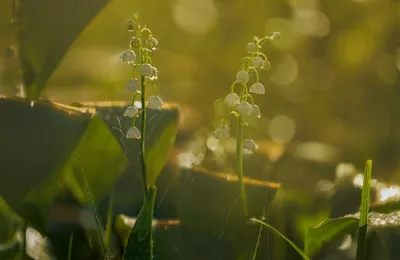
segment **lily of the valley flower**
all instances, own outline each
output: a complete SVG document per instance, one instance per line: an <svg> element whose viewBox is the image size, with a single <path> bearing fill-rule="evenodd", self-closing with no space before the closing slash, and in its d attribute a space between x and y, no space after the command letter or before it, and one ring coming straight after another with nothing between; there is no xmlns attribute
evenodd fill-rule
<svg viewBox="0 0 400 260"><path fill-rule="evenodd" d="M238 83L245 84L249 81L249 75L247 71L242 71L244 70L240 71L239 71L236 76L236 80Z"/></svg>
<svg viewBox="0 0 400 260"><path fill-rule="evenodd" d="M141 70L140 68L141 74L141 75L146 77L150 77L152 76L154 71L153 68L150 64L146 63L145 63L141 65Z"/></svg>
<svg viewBox="0 0 400 260"><path fill-rule="evenodd" d="M127 139L139 139L141 138L141 134L138 128L134 126L131 126L128 130L126 136Z"/></svg>
<svg viewBox="0 0 400 260"><path fill-rule="evenodd" d="M257 56L255 57L253 57L252 62L252 66L256 68L262 68L263 64L264 64L264 60L261 57Z"/></svg>
<svg viewBox="0 0 400 260"><path fill-rule="evenodd" d="M253 42L249 42L246 47L247 47L248 52L256 52L257 50L257 45Z"/></svg>
<svg viewBox="0 0 400 260"><path fill-rule="evenodd" d="M123 115L124 117L128 117L133 118L138 115L139 111L137 107L135 106L128 106Z"/></svg>
<svg viewBox="0 0 400 260"><path fill-rule="evenodd" d="M163 102L161 98L157 96L152 96L149 98L148 105L147 107L149 108L161 110L163 105Z"/></svg>
<svg viewBox="0 0 400 260"><path fill-rule="evenodd" d="M259 145L255 143L252 139L247 139L243 140L243 146L242 146L245 151L246 149L246 153L247 152L253 153L254 152L258 149Z"/></svg>
<svg viewBox="0 0 400 260"><path fill-rule="evenodd" d="M131 50L127 50L122 53L121 52L120 58L123 63L128 64L135 64L136 60L136 54Z"/></svg>
<svg viewBox="0 0 400 260"><path fill-rule="evenodd" d="M237 111L238 110L240 114L245 115L250 115L252 111L252 105L250 105L250 103L246 101L241 102L237 107Z"/></svg>
<svg viewBox="0 0 400 260"><path fill-rule="evenodd" d="M251 111L251 115L253 115L257 117L257 118L261 118L261 113L260 109L258 105L254 104L253 106L252 104Z"/></svg>
<svg viewBox="0 0 400 260"><path fill-rule="evenodd" d="M238 95L235 93L231 93L227 95L224 101L225 101L226 104L230 107L234 107L240 103L240 99Z"/></svg>
<svg viewBox="0 0 400 260"><path fill-rule="evenodd" d="M215 137L215 138L220 139L228 138L230 134L230 130L228 126L224 124L222 125L216 129L214 133Z"/></svg>
<svg viewBox="0 0 400 260"><path fill-rule="evenodd" d="M258 82L254 83L250 88L249 91L250 93L259 94L265 94L265 89L264 85Z"/></svg>
<svg viewBox="0 0 400 260"><path fill-rule="evenodd" d="M140 90L140 85L139 80L135 78L130 78L132 79L129 79L126 85L126 89L130 91L134 91L135 92L140 93L141 89Z"/></svg>

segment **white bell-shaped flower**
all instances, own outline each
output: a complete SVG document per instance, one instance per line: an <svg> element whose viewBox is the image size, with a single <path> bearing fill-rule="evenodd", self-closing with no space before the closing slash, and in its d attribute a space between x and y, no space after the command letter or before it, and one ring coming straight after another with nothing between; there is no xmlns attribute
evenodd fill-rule
<svg viewBox="0 0 400 260"><path fill-rule="evenodd" d="M249 75L247 71L239 71L236 76L236 81L239 83L245 84L246 83L249 81Z"/></svg>
<svg viewBox="0 0 400 260"><path fill-rule="evenodd" d="M264 63L264 61L261 57L257 56L255 57L253 57L252 62L252 66L256 68L262 68Z"/></svg>
<svg viewBox="0 0 400 260"><path fill-rule="evenodd" d="M131 50L127 50L122 53L121 52L120 58L122 62L122 63L127 64L134 64L136 61L136 54Z"/></svg>
<svg viewBox="0 0 400 260"><path fill-rule="evenodd" d="M123 115L124 117L128 117L132 118L138 115L139 111L137 107L135 106L128 106Z"/></svg>
<svg viewBox="0 0 400 260"><path fill-rule="evenodd" d="M266 59L263 63L262 68L263 70L267 71L271 69L271 63L267 60Z"/></svg>
<svg viewBox="0 0 400 260"><path fill-rule="evenodd" d="M134 21L130 20L128 20L126 26L127 26L127 30L130 32L134 32L138 27L138 26Z"/></svg>
<svg viewBox="0 0 400 260"><path fill-rule="evenodd" d="M254 83L250 88L249 91L250 93L259 94L265 94L265 89L264 85L258 82Z"/></svg>
<svg viewBox="0 0 400 260"><path fill-rule="evenodd" d="M147 39L146 43L146 47L152 51L155 51L158 47L158 43L157 39L156 39L152 37L151 37Z"/></svg>
<svg viewBox="0 0 400 260"><path fill-rule="evenodd" d="M128 130L126 136L127 139L139 139L141 138L141 134L138 128L134 126L131 126Z"/></svg>
<svg viewBox="0 0 400 260"><path fill-rule="evenodd" d="M245 101L241 102L237 107L237 111L238 110L240 114L245 115L250 115L252 110L252 106L249 102Z"/></svg>
<svg viewBox="0 0 400 260"><path fill-rule="evenodd" d="M252 139L246 139L244 140L243 141L243 146L242 146L245 151L245 152L250 153L252 153L256 151L259 147L259 145L255 143Z"/></svg>
<svg viewBox="0 0 400 260"><path fill-rule="evenodd" d="M147 77L151 77L153 72L153 68L150 64L146 63L141 65L141 75Z"/></svg>
<svg viewBox="0 0 400 260"><path fill-rule="evenodd" d="M149 99L147 107L152 109L156 109L161 110L163 105L163 102L161 98L157 96L151 96Z"/></svg>
<svg viewBox="0 0 400 260"><path fill-rule="evenodd" d="M132 39L130 41L130 46L133 48L138 48L140 45L141 41L140 39L136 37L132 37Z"/></svg>
<svg viewBox="0 0 400 260"><path fill-rule="evenodd" d="M256 52L257 50L257 45L253 42L249 42L246 47L247 47L248 52Z"/></svg>
<svg viewBox="0 0 400 260"><path fill-rule="evenodd" d="M238 95L235 93L232 93L228 94L225 98L225 100L224 100L226 104L230 107L234 107L240 103L240 99Z"/></svg>
<svg viewBox="0 0 400 260"><path fill-rule="evenodd" d="M132 79L129 79L126 85L126 89L130 91L132 91L140 93L141 89L139 88L141 87L138 79L134 78L130 78Z"/></svg>
<svg viewBox="0 0 400 260"><path fill-rule="evenodd" d="M255 104L253 104L251 110L251 115L253 115L257 117L257 118L261 118L261 112L259 106Z"/></svg>
<svg viewBox="0 0 400 260"><path fill-rule="evenodd" d="M230 130L228 126L224 124L223 124L214 131L215 138L219 139L223 139L228 138L230 134Z"/></svg>

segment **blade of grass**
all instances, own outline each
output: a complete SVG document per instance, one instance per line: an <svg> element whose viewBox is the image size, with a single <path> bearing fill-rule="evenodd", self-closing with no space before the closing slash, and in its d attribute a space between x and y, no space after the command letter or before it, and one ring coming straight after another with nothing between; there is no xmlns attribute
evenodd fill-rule
<svg viewBox="0 0 400 260"><path fill-rule="evenodd" d="M368 223L368 218L370 199L370 184L372 172L372 160L367 160L364 173L363 186L362 191L360 211L360 216L358 234L357 252L356 259L359 260L364 260L366 257L366 243Z"/></svg>
<svg viewBox="0 0 400 260"><path fill-rule="evenodd" d="M101 246L102 253L105 260L109 260L109 256L108 251L105 245L101 227L100 223L100 219L98 215L96 210L95 205L91 191L87 180L85 175L83 171L81 171L85 187L86 187L88 199L90 202L92 210L93 215L96 223L96 227Z"/></svg>
<svg viewBox="0 0 400 260"><path fill-rule="evenodd" d="M68 260L72 260L72 248L74 235L75 234L71 233L69 238L69 242L68 255Z"/></svg>
<svg viewBox="0 0 400 260"><path fill-rule="evenodd" d="M276 229L270 225L260 220L253 218L252 218L249 220L259 224L260 224L271 230L281 237L282 238L294 249L295 249L304 260L310 260L310 258L299 248L288 238Z"/></svg>
<svg viewBox="0 0 400 260"><path fill-rule="evenodd" d="M261 223L260 226L259 231L256 244L253 255L252 260L256 260L257 255L260 242L261 238L261 235L263 230L263 226ZM262 218L264 218L265 214L265 206L263 209L263 214Z"/></svg>

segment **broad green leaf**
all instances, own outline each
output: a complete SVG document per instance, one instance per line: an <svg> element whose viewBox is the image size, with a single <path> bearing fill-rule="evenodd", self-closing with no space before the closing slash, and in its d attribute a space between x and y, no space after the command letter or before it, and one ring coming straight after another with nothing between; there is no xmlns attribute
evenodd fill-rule
<svg viewBox="0 0 400 260"><path fill-rule="evenodd" d="M43 211L48 211L54 198L63 186L63 179L61 174L55 170L61 167L72 151L87 127L91 118L91 113L85 113L77 109L70 109L51 102L43 101L32 103L24 99L0 97L0 121L2 126L0 130L0 146L3 152L0 161L1 168L0 177L0 193L4 198L11 209L24 218L33 222L37 225L43 224ZM25 200L27 195L35 189L43 189L33 206ZM40 205L40 211L34 205Z"/></svg>
<svg viewBox="0 0 400 260"><path fill-rule="evenodd" d="M174 144L176 136L178 132L178 120L171 120L164 128L160 134L152 140L152 142L148 144L146 153L145 157L147 177L148 185L150 186L154 184L167 161Z"/></svg>
<svg viewBox="0 0 400 260"><path fill-rule="evenodd" d="M125 248L124 258L125 260L148 259L148 260L153 259L153 247L152 228L152 224L154 207L156 192L156 187L154 186L150 186L147 198L146 198L142 207L139 213L136 221L131 231Z"/></svg>
<svg viewBox="0 0 400 260"><path fill-rule="evenodd" d="M96 202L109 192L113 185L121 175L127 166L127 160L118 142L109 131L106 125L99 116L95 114L81 139L67 161L62 170L66 175L66 181L67 185L79 201L83 204L87 204L90 202L86 196L87 190L80 177L80 172L83 172L89 184L94 201Z"/></svg>
<svg viewBox="0 0 400 260"><path fill-rule="evenodd" d="M153 185L156 181L169 157L171 151L173 147L178 130L179 118L179 107L175 105L165 104L163 110L147 109L147 127L146 150L146 166L148 182L149 186ZM125 109L131 103L123 102L115 102L109 106L105 106L99 102L93 103L83 103L83 105L96 108L96 110L109 127L111 131L124 149L128 158L134 165L136 173L140 173L142 166L139 159L141 151L140 146L140 140L130 139L125 138L126 132L132 123L132 119L123 116ZM141 122L141 118L137 118L136 125L140 130Z"/></svg>
<svg viewBox="0 0 400 260"><path fill-rule="evenodd" d="M87 0L83 1L75 0L38 0L34 1L28 0L20 0L17 12L17 19L19 50L24 83L27 88L28 99L38 99L49 78L72 43L92 19L110 0Z"/></svg>
<svg viewBox="0 0 400 260"><path fill-rule="evenodd" d="M107 193L127 166L127 159L118 142L103 121L89 109L78 109L46 101L41 101L30 104L28 100L0 98L0 121L4 122L0 130L0 147L4 147L4 152L0 159L0 164L4 171L0 172L0 193L15 212L32 223L32 225L40 231L44 231L45 222L52 206L54 199L64 188L68 187L81 203L86 203L84 185L76 178L75 172L84 172L93 191L93 195L95 202Z"/></svg>
<svg viewBox="0 0 400 260"><path fill-rule="evenodd" d="M329 219L323 222L316 227L310 228L306 231L305 240L305 253L311 257L321 249L323 245L341 237L357 229L358 225L358 218L354 217L341 217L343 218Z"/></svg>

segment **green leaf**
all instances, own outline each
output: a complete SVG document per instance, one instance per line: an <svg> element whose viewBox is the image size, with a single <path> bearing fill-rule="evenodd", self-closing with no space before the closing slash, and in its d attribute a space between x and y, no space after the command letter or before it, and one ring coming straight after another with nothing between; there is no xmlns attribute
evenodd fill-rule
<svg viewBox="0 0 400 260"><path fill-rule="evenodd" d="M304 260L310 260L310 258L288 238L272 226L260 220L253 218L250 219L250 220L259 224L266 227L274 232L292 246L293 250L294 248Z"/></svg>
<svg viewBox="0 0 400 260"><path fill-rule="evenodd" d="M20 0L17 12L17 18L19 49L23 78L27 91L28 98L33 99L38 99L49 78L54 71L69 47L86 26L92 19L110 0L87 0L83 1L75 0L38 0L34 1L28 0Z"/></svg>
<svg viewBox="0 0 400 260"><path fill-rule="evenodd" d="M164 104L163 110L147 109L147 126L146 149L146 156L145 160L148 182L149 186L154 185L156 181L169 157L171 151L173 147L178 130L179 118L179 107L175 105ZM124 110L131 104L126 102L116 102L110 106L103 106L98 102L93 103L83 103L84 105L94 107L101 117L106 123L115 137L119 140L121 147L124 147L127 157L134 165L136 173L141 173L142 167L139 159L141 151L140 146L140 140L125 138L126 131L132 124L132 119L123 116ZM140 130L141 122L141 118L137 118L136 125Z"/></svg>
<svg viewBox="0 0 400 260"><path fill-rule="evenodd" d="M370 193L371 187L370 187L372 167L372 161L368 160L366 163L364 174L362 193L361 201L360 214L359 229L358 236L357 251L357 255L356 260L364 260L366 257L366 249L367 235L368 219L369 211L370 197Z"/></svg>
<svg viewBox="0 0 400 260"><path fill-rule="evenodd" d="M74 108L46 101L36 101L32 107L28 100L0 98L0 122L3 122L0 131L0 147L7 147L0 161L4 171L0 171L0 193L15 212L30 222L34 227L43 233L46 220L50 212L55 197L66 187L70 189L75 197L82 203L89 203L85 195L86 190L82 182L76 178L75 173L83 171L92 189L94 201L97 201L108 192L126 168L128 163L124 152L115 138L101 118L91 110Z"/></svg>
<svg viewBox="0 0 400 260"><path fill-rule="evenodd" d="M148 195L139 213L136 221L130 233L128 241L126 245L124 256L124 260L134 260L138 259L149 260L153 259L153 249L152 226L153 215L155 200L156 192L156 188L154 185L149 187Z"/></svg>
<svg viewBox="0 0 400 260"><path fill-rule="evenodd" d="M82 170L90 186L92 195L94 202L98 202L112 187L124 171L127 165L127 160L118 142L109 131L106 125L99 116L95 114L85 132L74 150L69 157L68 160L61 171L66 173L65 182L81 204L86 204L90 203L86 195L87 191L85 185L76 173Z"/></svg>
<svg viewBox="0 0 400 260"><path fill-rule="evenodd" d="M176 117L176 120L172 120L167 124L159 135L149 142L146 148L147 149L145 157L147 176L148 185L150 186L154 184L168 159L171 151L173 147L178 130L178 120Z"/></svg>
<svg viewBox="0 0 400 260"><path fill-rule="evenodd" d="M310 256L312 256L320 250L324 244L325 244L342 237L348 233L352 231L356 230L358 223L358 218L354 217L341 217L343 218L329 219L323 222L316 227L310 228L306 231L305 238L305 253Z"/></svg>

